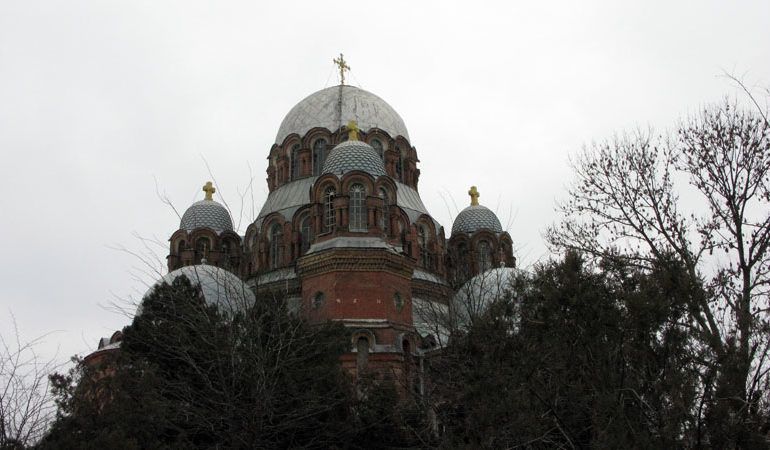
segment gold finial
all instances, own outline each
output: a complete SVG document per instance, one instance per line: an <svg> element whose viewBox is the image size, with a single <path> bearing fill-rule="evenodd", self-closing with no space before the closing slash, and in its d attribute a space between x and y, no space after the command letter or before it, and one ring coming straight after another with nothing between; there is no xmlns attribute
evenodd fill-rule
<svg viewBox="0 0 770 450"><path fill-rule="evenodd" d="M471 186L470 191L469 189L468 194L471 198L471 206L478 206L479 204L478 199L480 196L480 194L476 186Z"/></svg>
<svg viewBox="0 0 770 450"><path fill-rule="evenodd" d="M358 135L359 129L356 122L357 121L352 120L350 121L349 121L347 125L348 131L348 139L352 141L358 141L359 139L359 133Z"/></svg>
<svg viewBox="0 0 770 450"><path fill-rule="evenodd" d="M338 58L333 59L333 63L337 65L340 73L341 85L345 85L345 71L349 71L350 67L344 59L342 52Z"/></svg>
<svg viewBox="0 0 770 450"><path fill-rule="evenodd" d="M202 189L205 193L205 200L213 200L213 195L216 191L211 181L207 181L205 185L204 185Z"/></svg>

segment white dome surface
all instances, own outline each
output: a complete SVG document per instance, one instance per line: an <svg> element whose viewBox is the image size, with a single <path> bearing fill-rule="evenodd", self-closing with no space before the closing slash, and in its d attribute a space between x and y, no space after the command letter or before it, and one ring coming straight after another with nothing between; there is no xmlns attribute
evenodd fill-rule
<svg viewBox="0 0 770 450"><path fill-rule="evenodd" d="M460 324L468 324L471 318L481 316L491 304L511 294L512 282L518 273L518 269L506 267L491 269L475 276L469 280L458 290L453 299L453 305L457 319Z"/></svg>
<svg viewBox="0 0 770 450"><path fill-rule="evenodd" d="M182 267L167 274L147 291L144 297L149 296L157 286L164 283L171 285L175 279L182 275L186 276L194 286L199 286L207 303L213 305L217 305L222 312L233 313L255 304L255 294L238 276L224 269L211 265L201 264ZM141 314L142 307L141 303L136 314Z"/></svg>
<svg viewBox="0 0 770 450"><path fill-rule="evenodd" d="M317 127L325 128L333 132L352 120L356 122L359 129L365 132L373 128L378 128L386 132L392 137L402 136L409 140L408 132L403 121L396 111L386 102L379 97L362 89L346 85L340 85L318 91L305 98L292 108L282 121L276 137L276 143L281 144L286 137L293 133L303 136L311 129Z"/></svg>

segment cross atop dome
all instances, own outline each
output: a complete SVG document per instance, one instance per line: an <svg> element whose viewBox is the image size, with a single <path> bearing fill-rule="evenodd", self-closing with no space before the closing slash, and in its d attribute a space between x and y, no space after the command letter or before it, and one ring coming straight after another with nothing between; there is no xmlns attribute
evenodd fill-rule
<svg viewBox="0 0 770 450"><path fill-rule="evenodd" d="M359 128L356 121L352 120L348 122L347 127L349 135L348 134L348 139L351 141L358 141L359 139Z"/></svg>
<svg viewBox="0 0 770 450"><path fill-rule="evenodd" d="M478 206L479 204L478 199L480 196L480 194L476 186L471 186L470 191L469 189L468 194L471 198L471 206Z"/></svg>
<svg viewBox="0 0 770 450"><path fill-rule="evenodd" d="M345 85L345 72L351 69L347 64L348 63L344 60L344 56L341 52L339 58L333 59L333 63L338 66L338 69L340 73L341 85Z"/></svg>
<svg viewBox="0 0 770 450"><path fill-rule="evenodd" d="M205 185L204 185L202 189L205 193L205 200L213 200L213 195L216 191L211 181L207 181Z"/></svg>

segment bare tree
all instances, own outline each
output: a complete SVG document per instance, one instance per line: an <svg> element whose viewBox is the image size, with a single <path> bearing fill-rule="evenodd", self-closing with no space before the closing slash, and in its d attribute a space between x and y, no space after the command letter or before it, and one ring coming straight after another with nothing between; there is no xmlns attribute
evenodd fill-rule
<svg viewBox="0 0 770 450"><path fill-rule="evenodd" d="M693 280L703 280L704 289L694 292L690 301L690 326L709 352L704 362L704 397L720 403L711 410L725 409L720 419L733 429L724 433L739 446L747 433L760 433L764 424L755 415L764 385L768 383L768 329L768 288L770 281L770 131L765 110L744 110L726 99L722 104L705 107L700 114L681 123L675 136L668 138L654 135L652 131L639 131L589 146L573 164L578 179L569 191L569 200L559 206L565 217L561 224L550 229L547 235L552 247L576 249L599 258L621 257L644 268L672 257L683 262Z"/></svg>
<svg viewBox="0 0 770 450"><path fill-rule="evenodd" d="M28 341L22 339L15 320L11 315L10 335L0 334L0 449L26 447L37 443L46 431L52 420L55 409L49 390L48 377L59 366L54 359L43 359L36 350L46 336Z"/></svg>

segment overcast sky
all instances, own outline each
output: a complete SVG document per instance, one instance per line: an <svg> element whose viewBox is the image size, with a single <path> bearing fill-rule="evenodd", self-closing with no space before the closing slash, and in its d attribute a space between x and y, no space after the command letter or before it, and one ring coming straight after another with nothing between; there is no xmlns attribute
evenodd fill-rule
<svg viewBox="0 0 770 450"><path fill-rule="evenodd" d="M133 234L164 241L178 228L178 216L156 196L156 182L180 211L203 196L201 185L210 178L203 158L208 161L220 191L239 223L240 197L254 172L254 199L244 206L241 233L266 198L265 160L281 120L293 105L314 91L337 84L331 60L342 51L352 68L348 81L385 99L404 119L420 159L420 193L430 212L449 230L453 214L468 203L468 186L478 184L482 203L496 211L512 236L523 266L548 257L541 233L558 218L554 206L571 179L568 158L585 144L637 126L671 127L679 118L736 90L721 74L724 70L743 76L751 85L770 86L770 1L512 2L384 1L380 2L130 1L69 1L0 0L0 229L6 251L0 259L0 331L7 332L12 311L25 337L56 331L46 342L46 352L58 347L61 358L95 349L98 339L127 324L128 320L107 308L110 303L142 295L149 276L142 261L113 247L143 252L143 245Z"/></svg>

